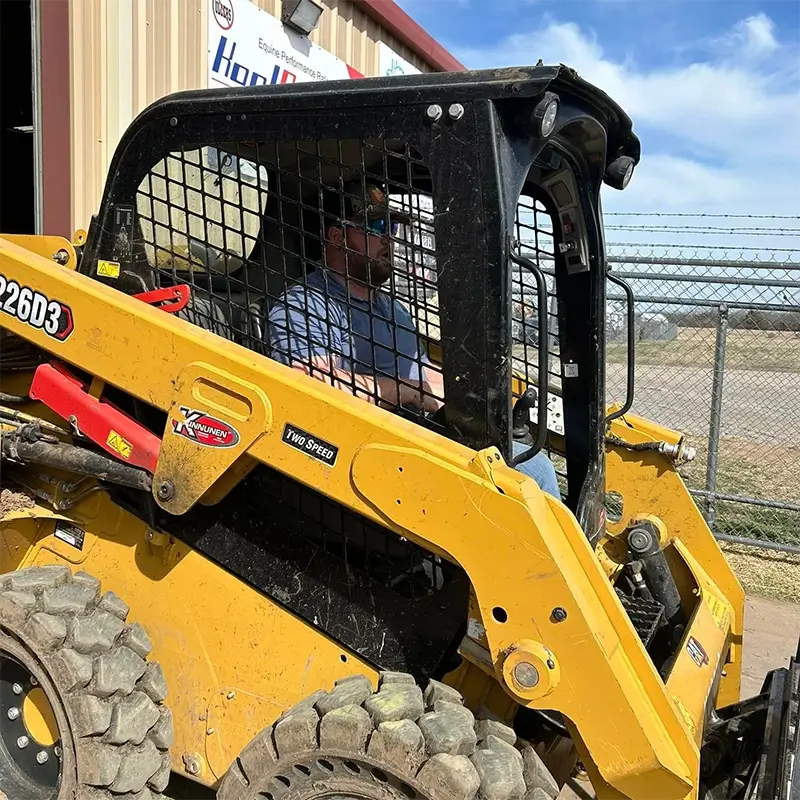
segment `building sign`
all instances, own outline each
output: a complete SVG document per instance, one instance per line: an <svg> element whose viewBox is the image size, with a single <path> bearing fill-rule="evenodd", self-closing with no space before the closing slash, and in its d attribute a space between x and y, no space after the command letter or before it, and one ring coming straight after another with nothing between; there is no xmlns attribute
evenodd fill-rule
<svg viewBox="0 0 800 800"><path fill-rule="evenodd" d="M394 50L382 42L379 42L379 76L389 76L413 74L419 74L420 70L397 54Z"/></svg>
<svg viewBox="0 0 800 800"><path fill-rule="evenodd" d="M208 0L209 15L208 32L208 84L211 88L261 85L364 77L360 73L332 54L312 42L308 38L284 26L281 21L247 0Z"/></svg>

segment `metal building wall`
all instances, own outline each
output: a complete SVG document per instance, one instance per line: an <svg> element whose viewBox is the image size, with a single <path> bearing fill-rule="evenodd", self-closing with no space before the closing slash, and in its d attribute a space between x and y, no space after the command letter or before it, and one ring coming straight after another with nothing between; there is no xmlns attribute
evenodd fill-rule
<svg viewBox="0 0 800 800"><path fill-rule="evenodd" d="M70 3L72 156L71 161L72 204L71 213L73 228L88 227L91 215L97 211L101 199L107 168L121 135L134 117L150 103L171 92L206 87L207 63L207 0L74 0ZM320 23L310 39L367 76L378 74L378 41L382 41L422 71L430 71L429 66L348 0L319 0L325 8ZM256 0L256 4L276 17L280 15L281 0Z"/></svg>

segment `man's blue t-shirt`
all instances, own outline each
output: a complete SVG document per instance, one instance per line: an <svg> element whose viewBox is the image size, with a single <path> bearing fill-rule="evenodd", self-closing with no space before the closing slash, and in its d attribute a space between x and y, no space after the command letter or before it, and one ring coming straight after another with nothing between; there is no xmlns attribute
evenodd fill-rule
<svg viewBox="0 0 800 800"><path fill-rule="evenodd" d="M369 301L350 296L342 279L319 267L307 276L307 283L291 286L273 306L269 314L269 340L271 357L287 365L293 363L308 364L313 357L333 355L338 357L337 367L344 370L381 377L397 377L412 380L421 380L419 364L426 365L430 363L420 347L417 331L406 308L384 291L372 290Z"/></svg>

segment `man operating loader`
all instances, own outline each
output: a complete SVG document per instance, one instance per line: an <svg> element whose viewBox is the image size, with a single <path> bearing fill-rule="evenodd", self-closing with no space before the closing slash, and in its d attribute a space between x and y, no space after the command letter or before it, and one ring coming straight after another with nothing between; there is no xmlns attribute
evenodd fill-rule
<svg viewBox="0 0 800 800"><path fill-rule="evenodd" d="M308 275L305 283L288 288L269 313L269 338L272 357L320 380L376 404L388 407L411 406L433 413L444 403L443 374L433 365L420 345L418 332L406 307L383 288L392 275L391 237L396 236L399 225L408 221L408 216L389 207L386 193L376 184L346 184L343 194L329 190L324 193L323 209L325 213L322 261ZM545 492L560 497L554 466L542 451L516 468L536 481ZM513 442L514 456L528 448L524 443Z"/></svg>

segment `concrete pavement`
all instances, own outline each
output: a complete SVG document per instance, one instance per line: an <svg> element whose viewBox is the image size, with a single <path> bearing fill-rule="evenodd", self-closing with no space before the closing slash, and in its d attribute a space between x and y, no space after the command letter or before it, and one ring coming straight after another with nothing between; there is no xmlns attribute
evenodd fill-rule
<svg viewBox="0 0 800 800"><path fill-rule="evenodd" d="M746 600L744 646L741 689L741 697L745 698L759 693L766 673L775 668L788 666L790 657L795 654L800 633L800 606L768 598L748 597Z"/></svg>

